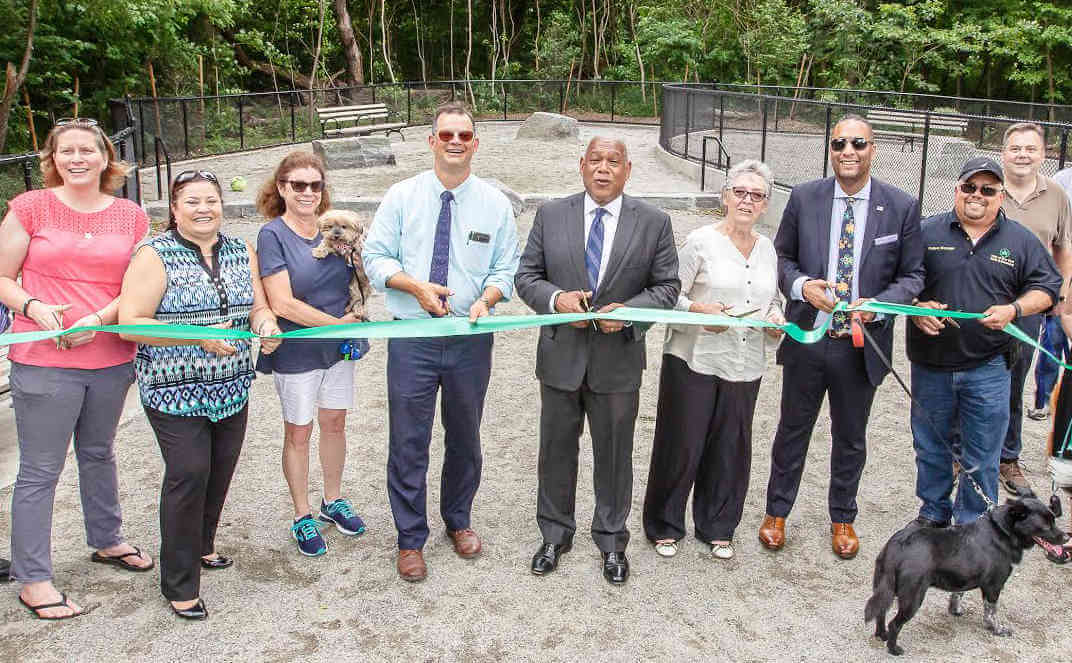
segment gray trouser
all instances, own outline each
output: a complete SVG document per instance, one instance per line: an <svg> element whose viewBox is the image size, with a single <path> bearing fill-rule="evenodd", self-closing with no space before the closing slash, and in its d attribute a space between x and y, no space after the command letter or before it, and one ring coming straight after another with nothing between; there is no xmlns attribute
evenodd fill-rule
<svg viewBox="0 0 1072 663"><path fill-rule="evenodd" d="M19 469L13 494L11 535L12 579L27 583L52 579L51 550L52 516L57 483L64 466L69 443L73 434L79 474L79 484L88 545L98 550L122 543L117 473L113 442L127 392L133 381L133 363L95 370L41 367L11 362L10 382L19 444Z"/></svg>

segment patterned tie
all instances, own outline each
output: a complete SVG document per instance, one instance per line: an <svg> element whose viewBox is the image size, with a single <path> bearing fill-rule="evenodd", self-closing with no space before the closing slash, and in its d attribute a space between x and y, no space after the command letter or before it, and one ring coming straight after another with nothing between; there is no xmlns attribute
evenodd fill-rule
<svg viewBox="0 0 1072 663"><path fill-rule="evenodd" d="M603 247L603 240L604 230L602 218L607 212L606 208L596 208L595 217L590 230L586 248L585 262L589 280L590 289L594 295L597 287Z"/></svg>
<svg viewBox="0 0 1072 663"><path fill-rule="evenodd" d="M851 197L845 198L846 207L842 220L842 227L838 247L835 290L836 301L844 301L847 305L851 300L854 260L854 241L855 223L853 206L857 199ZM839 335L851 333L850 316L842 310L833 314L831 329L834 333Z"/></svg>
<svg viewBox="0 0 1072 663"><path fill-rule="evenodd" d="M435 283L446 286L448 273L449 259L449 245L451 221L451 211L450 204L454 197L450 191L443 191L441 195L442 204L436 227L429 277L429 281ZM441 296L440 300L446 303L446 296Z"/></svg>

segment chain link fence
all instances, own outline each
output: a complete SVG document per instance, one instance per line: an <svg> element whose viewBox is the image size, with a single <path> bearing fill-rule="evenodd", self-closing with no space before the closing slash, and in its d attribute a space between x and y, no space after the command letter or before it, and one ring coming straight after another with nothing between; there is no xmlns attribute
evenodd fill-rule
<svg viewBox="0 0 1072 663"><path fill-rule="evenodd" d="M660 145L670 153L689 159L714 164L720 155L710 143L719 144L733 163L750 158L764 160L772 169L778 184L788 187L830 175L827 145L832 127L846 114L889 118L891 107L806 99L723 90L712 85L664 85ZM875 176L919 197L924 216L949 208L960 167L970 157L980 155L1000 158L1001 141L1006 127L1018 121L1033 120L1042 126L1046 135L1046 156L1041 171L1049 176L1070 164L1069 141L1072 124L1055 123L1024 117L1003 117L948 113L926 110L898 109L895 127L875 121L877 151L871 168Z"/></svg>

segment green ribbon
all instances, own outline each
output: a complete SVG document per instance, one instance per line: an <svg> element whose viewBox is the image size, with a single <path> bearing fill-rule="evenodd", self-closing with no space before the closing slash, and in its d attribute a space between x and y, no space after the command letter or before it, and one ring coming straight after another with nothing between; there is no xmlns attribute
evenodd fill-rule
<svg viewBox="0 0 1072 663"><path fill-rule="evenodd" d="M621 307L610 312L532 315L500 315L483 317L472 323L465 317L456 316L356 323L300 329L265 338L297 339L420 338L493 333L601 319L644 324L695 325L744 328L780 329L793 340L802 343L814 343L825 335L830 323L830 317L818 329L806 330L793 323L779 325L764 320L670 310ZM79 327L62 330L47 330L0 334L0 346L45 340L86 331L113 333L159 338L186 340L222 339L227 340L251 340L259 337L251 332L193 325L159 324L155 325L119 325ZM908 305L869 301L857 307L850 307L839 301L834 311L863 311L893 315L938 317L962 319L981 319L984 314L950 310L939 310ZM1038 350L1061 366L1072 371L1071 367L1040 346L1036 341L1010 322L1002 331Z"/></svg>

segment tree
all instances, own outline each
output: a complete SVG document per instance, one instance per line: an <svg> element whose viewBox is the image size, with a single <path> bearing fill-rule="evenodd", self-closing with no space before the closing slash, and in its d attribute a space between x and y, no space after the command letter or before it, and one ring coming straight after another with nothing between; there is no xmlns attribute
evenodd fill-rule
<svg viewBox="0 0 1072 663"><path fill-rule="evenodd" d="M0 97L0 152L3 152L6 144L8 128L8 124L12 106L20 89L26 79L33 51L33 44L37 23L37 0L31 0L28 10L28 26L26 31L25 48L18 70L9 60L6 65L6 79L2 97Z"/></svg>

